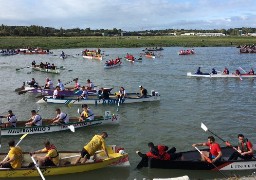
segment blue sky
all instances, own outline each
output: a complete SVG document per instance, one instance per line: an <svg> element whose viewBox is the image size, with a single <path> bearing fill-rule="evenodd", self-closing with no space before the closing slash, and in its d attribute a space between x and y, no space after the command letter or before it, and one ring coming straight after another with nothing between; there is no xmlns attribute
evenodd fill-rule
<svg viewBox="0 0 256 180"><path fill-rule="evenodd" d="M162 29L226 29L240 27L256 27L256 21L255 0L14 0L8 1L0 0L0 24L9 25L27 25L25 26L35 25L59 28L72 28L111 29L115 28L130 31Z"/></svg>

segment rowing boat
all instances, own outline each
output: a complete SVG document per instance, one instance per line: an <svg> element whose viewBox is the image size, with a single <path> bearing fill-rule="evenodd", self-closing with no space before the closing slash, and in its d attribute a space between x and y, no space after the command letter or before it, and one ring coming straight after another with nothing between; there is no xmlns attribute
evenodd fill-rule
<svg viewBox="0 0 256 180"><path fill-rule="evenodd" d="M136 93L127 93L127 97L119 100L114 94L110 94L109 99L99 99L98 96L92 95L87 97L89 98L85 99L80 99L78 102L77 98L71 97L65 97L62 99L55 99L51 96L46 96L36 102L39 103L47 103L66 104L71 104L69 103L76 104L93 104L98 105L102 104L105 105L110 104L108 105L123 104L136 103L147 102L160 101L160 96L157 91L156 93L153 89L151 92L151 94L144 98L142 98L138 96L140 94Z"/></svg>
<svg viewBox="0 0 256 180"><path fill-rule="evenodd" d="M32 70L44 72L49 73L59 74L60 72L60 70L58 69L49 69L37 67L32 67L31 66Z"/></svg>
<svg viewBox="0 0 256 180"><path fill-rule="evenodd" d="M123 148L119 148L113 145L107 147L109 155L109 159L106 155L105 152L101 151L96 152L96 156L95 161L91 158L84 164L80 164L74 165L75 161L80 155L80 151L59 151L59 155L60 159L59 166L52 167L48 166L39 168L44 176L52 176L70 174L85 172L103 168L111 166L112 167L120 166L123 167L128 167L130 166L128 154L124 152ZM13 178L24 177L22 178L29 177L40 177L40 176L37 170L34 166L30 166L32 163L30 155L27 151L22 154L24 155L23 160L22 168L17 169L1 168L0 173L0 178ZM4 159L7 153L0 153L0 159Z"/></svg>
<svg viewBox="0 0 256 180"><path fill-rule="evenodd" d="M92 55L83 55L83 58L87 59L91 59L98 60L102 61L102 56L100 55L94 55L96 56Z"/></svg>
<svg viewBox="0 0 256 180"><path fill-rule="evenodd" d="M221 149L223 154L221 160L219 161L214 162L214 165L205 161L201 161L201 157L199 152L197 150L193 151L180 152L182 153L182 154L181 158L177 160L161 160L150 158L142 158L142 159L138 165L137 168L147 167L150 168L171 169L195 170L210 170L217 171L215 170L228 171L233 171L252 170L256 170L256 159L246 160L227 160L230 156L235 150L229 147L224 147L222 148ZM201 151L209 151L209 149L204 149Z"/></svg>
<svg viewBox="0 0 256 180"><path fill-rule="evenodd" d="M155 55L145 54L146 59L147 58L150 58L155 59L156 58Z"/></svg>
<svg viewBox="0 0 256 180"><path fill-rule="evenodd" d="M208 73L198 74L194 74L190 72L187 72L187 76L192 77L205 77L216 78L214 77L219 78L229 78L227 77L238 78L240 77L245 78L255 78L256 76L256 75L244 74L239 75L241 76L234 74L224 74L220 73L216 74Z"/></svg>
<svg viewBox="0 0 256 180"><path fill-rule="evenodd" d="M119 67L122 63L120 60L117 64L109 65L105 64L104 67L106 69L114 68L115 67Z"/></svg>
<svg viewBox="0 0 256 180"><path fill-rule="evenodd" d="M87 120L82 122L78 122L78 118L73 117L69 119L69 123L65 124L55 125L51 125L51 120L49 119L43 119L43 125L39 126L25 127L25 121L19 121L17 122L17 126L16 128L10 127L1 129L1 135L4 136L21 135L25 133L33 134L37 134L55 132L69 130L71 125L76 129L81 128L98 125L105 125L107 124L112 125L119 124L120 118L118 114L113 114L112 115L110 111L105 111L105 115L103 116L96 116L95 115L94 120Z"/></svg>

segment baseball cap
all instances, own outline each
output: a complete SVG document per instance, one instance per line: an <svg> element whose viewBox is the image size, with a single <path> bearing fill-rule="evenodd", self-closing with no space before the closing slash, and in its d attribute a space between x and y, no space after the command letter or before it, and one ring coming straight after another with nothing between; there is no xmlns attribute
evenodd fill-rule
<svg viewBox="0 0 256 180"><path fill-rule="evenodd" d="M141 86L140 84L139 88L143 87Z"/></svg>

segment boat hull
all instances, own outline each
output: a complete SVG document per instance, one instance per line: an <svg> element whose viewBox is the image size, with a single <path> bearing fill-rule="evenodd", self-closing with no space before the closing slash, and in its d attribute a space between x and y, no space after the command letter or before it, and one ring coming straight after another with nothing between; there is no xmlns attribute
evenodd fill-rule
<svg viewBox="0 0 256 180"><path fill-rule="evenodd" d="M223 147L225 148L222 148L222 154L223 152L222 158L220 161L216 161L214 164L203 161L201 161L201 157L199 152L197 151L192 151L182 152L182 156L181 159L177 160L160 160L149 158L143 158L138 166L138 168L145 167L153 168L168 169L173 169L194 170L218 170L229 171L252 170L256 170L256 159L248 160L247 161L243 160L233 161L235 160L229 161L227 160L230 156L235 150L231 148L227 147ZM206 150L208 149L203 149Z"/></svg>
<svg viewBox="0 0 256 180"><path fill-rule="evenodd" d="M48 69L37 67L32 67L32 70L43 72L57 74L61 73L60 72L60 70L56 69Z"/></svg>
<svg viewBox="0 0 256 180"><path fill-rule="evenodd" d="M116 67L118 67L122 64L120 63L112 65L109 66L105 65L104 66L105 69L110 69Z"/></svg>
<svg viewBox="0 0 256 180"><path fill-rule="evenodd" d="M160 101L160 96L157 92L153 95L149 95L145 98L141 98L137 96L139 95L135 93L130 93L130 96L119 101L119 99L118 99L113 95L110 96L110 99L98 99L98 97L96 96L88 96L88 99L82 99L78 101L77 99L70 97L71 98L67 97L62 99L53 99L52 96L46 96L38 101L37 103L46 103L65 104L85 104L104 105L111 105L124 104L136 103L147 102Z"/></svg>
<svg viewBox="0 0 256 180"><path fill-rule="evenodd" d="M255 78L256 76L256 75L241 74L240 76L233 74L221 74L223 73L213 74L208 73L200 74L194 74L190 72L187 72L187 76L192 77L201 77L216 78L241 78L239 77L244 78Z"/></svg>
<svg viewBox="0 0 256 180"><path fill-rule="evenodd" d="M102 61L102 56L87 56L83 55L83 58L87 59L91 59L98 60Z"/></svg>
<svg viewBox="0 0 256 180"><path fill-rule="evenodd" d="M97 160L96 162L89 160L84 164L73 165L76 159L80 156L80 152L76 151L61 151L59 152L60 160L60 165L55 167L41 167L40 169L45 177L46 176L60 175L78 173L90 171L103 168L110 166L119 166L117 165L126 166L130 166L128 155L127 153L121 154L117 152L114 152L117 150L113 144L112 146L108 146L108 150L109 156L111 158L107 158L104 152L99 151L96 158ZM6 168L1 169L0 174L0 178L8 178L29 177L38 177L40 176L36 168L28 168L24 166L27 166L30 162L31 164L31 159L29 153L24 153L24 159L23 164L24 168L17 169L13 170ZM2 160L6 155L7 154L5 154L0 154Z"/></svg>
<svg viewBox="0 0 256 180"><path fill-rule="evenodd" d="M112 115L110 111L107 111L106 110L104 118L103 116L94 117L96 118L93 120L87 120L83 122L78 122L78 118L75 120L67 124L59 125L48 125L38 126L26 127L23 125L22 127L18 126L15 128L2 128L1 131L1 135L4 136L22 135L26 133L31 134L39 134L46 133L63 131L70 130L68 126L73 125L75 129L89 127L89 126L104 125L112 125L119 124L120 118L120 117L117 113L116 115L114 114ZM43 122L46 122L46 120L43 120Z"/></svg>

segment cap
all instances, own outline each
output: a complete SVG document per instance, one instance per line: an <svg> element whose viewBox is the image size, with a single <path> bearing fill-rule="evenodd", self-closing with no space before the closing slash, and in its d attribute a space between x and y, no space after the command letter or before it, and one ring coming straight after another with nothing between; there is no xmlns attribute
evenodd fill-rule
<svg viewBox="0 0 256 180"><path fill-rule="evenodd" d="M8 113L12 113L12 110L8 110Z"/></svg>
<svg viewBox="0 0 256 180"><path fill-rule="evenodd" d="M141 88L143 86L140 85L139 87Z"/></svg>

